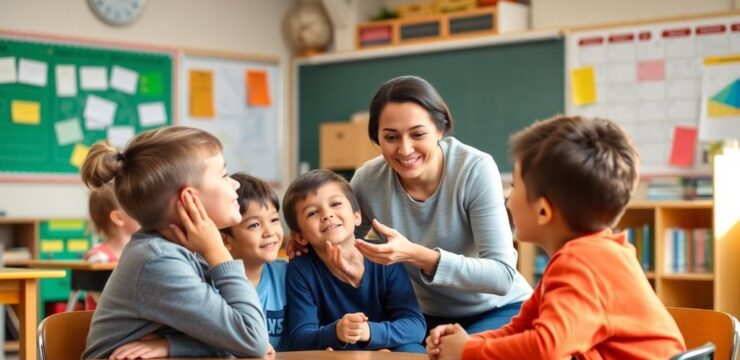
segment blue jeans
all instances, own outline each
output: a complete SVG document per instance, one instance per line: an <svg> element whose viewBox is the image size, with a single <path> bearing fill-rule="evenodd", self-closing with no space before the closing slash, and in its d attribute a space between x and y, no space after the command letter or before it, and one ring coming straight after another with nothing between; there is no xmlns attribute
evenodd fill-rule
<svg viewBox="0 0 740 360"><path fill-rule="evenodd" d="M488 330L495 330L509 323L512 317L518 314L523 302L516 302L472 316L464 317L441 317L424 314L427 325L427 331L434 329L437 325L459 323L465 329L468 334L472 334Z"/></svg>

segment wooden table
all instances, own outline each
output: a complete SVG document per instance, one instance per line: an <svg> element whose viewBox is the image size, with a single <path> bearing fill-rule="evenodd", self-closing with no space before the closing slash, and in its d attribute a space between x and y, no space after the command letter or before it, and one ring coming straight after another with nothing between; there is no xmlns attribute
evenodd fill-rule
<svg viewBox="0 0 740 360"><path fill-rule="evenodd" d="M267 360L425 360L429 358L424 354L396 352L373 351L297 351L293 352L277 352L274 357L270 356L261 358ZM214 358L191 358L187 359L181 358L172 358L171 360L218 360Z"/></svg>
<svg viewBox="0 0 740 360"><path fill-rule="evenodd" d="M38 280L44 278L60 278L66 275L65 271L61 270L24 269L16 268L0 268L0 303L5 304L17 304L20 323L19 334L19 348L20 360L34 360L37 358L36 343L36 335L38 320L38 310L37 306L38 298Z"/></svg>
<svg viewBox="0 0 740 360"><path fill-rule="evenodd" d="M116 262L102 263L89 263L82 260L34 260L24 260L21 262L14 262L13 265L21 265L33 268L70 269L71 273L71 290L67 303L65 312L74 310L80 290L101 292L106 282L116 265Z"/></svg>

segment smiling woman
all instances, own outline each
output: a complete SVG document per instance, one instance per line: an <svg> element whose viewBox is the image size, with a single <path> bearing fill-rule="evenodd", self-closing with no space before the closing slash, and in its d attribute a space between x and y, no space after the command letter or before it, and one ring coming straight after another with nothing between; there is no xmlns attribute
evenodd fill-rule
<svg viewBox="0 0 740 360"><path fill-rule="evenodd" d="M449 135L452 128L452 118L446 104L432 86L423 79L413 76L402 76L389 81L380 87L370 104L369 138L380 147L382 156L368 162L358 169L351 182L360 202L363 219L355 234L361 238L373 227L387 242L378 245L359 240L355 245L370 260L382 264L405 263L429 329L443 323L460 323L470 333L497 328L509 322L512 316L518 313L522 302L530 296L532 289L515 268L517 256L507 218L500 177L496 164L490 155L462 143Z"/></svg>

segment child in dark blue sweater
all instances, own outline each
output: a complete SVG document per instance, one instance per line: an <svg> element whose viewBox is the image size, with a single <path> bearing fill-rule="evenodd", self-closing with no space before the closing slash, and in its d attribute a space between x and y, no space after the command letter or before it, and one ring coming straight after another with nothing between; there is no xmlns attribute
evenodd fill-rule
<svg viewBox="0 0 740 360"><path fill-rule="evenodd" d="M287 190L283 203L285 219L299 244L311 247L309 254L295 258L289 263L286 278L286 290L288 302L286 338L292 350L331 349L338 350L369 350L381 349L423 353L425 349L421 344L426 331L426 326L406 271L401 264L386 266L367 261L354 246L354 230L361 220L358 202L349 185L341 176L325 170L315 170L297 178Z"/></svg>

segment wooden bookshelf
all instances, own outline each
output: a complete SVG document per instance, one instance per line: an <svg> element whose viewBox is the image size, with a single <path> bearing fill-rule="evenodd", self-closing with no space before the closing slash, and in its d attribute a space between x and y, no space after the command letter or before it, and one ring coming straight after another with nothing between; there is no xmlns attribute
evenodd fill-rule
<svg viewBox="0 0 740 360"><path fill-rule="evenodd" d="M632 201L615 228L638 227L648 223L652 229L654 248L652 252L654 268L646 272L646 276L661 300L667 306L672 306L713 309L728 312L740 318L740 262L737 258L740 254L740 185L740 154L716 156L714 162L714 200L678 201ZM665 238L667 229L676 227L687 228L712 228L712 261L711 272L699 273L670 271L666 265L665 253L669 240ZM535 245L518 243L519 257L518 269L532 284L535 277L534 263L536 254Z"/></svg>

